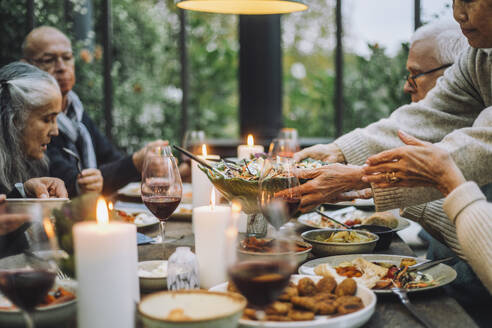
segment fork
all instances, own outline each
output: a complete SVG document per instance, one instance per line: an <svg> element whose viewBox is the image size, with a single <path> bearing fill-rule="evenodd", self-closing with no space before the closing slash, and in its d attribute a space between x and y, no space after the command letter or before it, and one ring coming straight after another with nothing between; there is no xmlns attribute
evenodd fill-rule
<svg viewBox="0 0 492 328"><path fill-rule="evenodd" d="M57 268L57 277L61 280L71 280L71 278L67 275L59 268Z"/></svg>
<svg viewBox="0 0 492 328"><path fill-rule="evenodd" d="M434 324L433 326L427 319L417 312L417 310L414 305L410 302L409 298L408 298L406 289L394 287L390 289L392 290L392 292L398 296L401 302L409 311L424 327L429 328L434 328Z"/></svg>

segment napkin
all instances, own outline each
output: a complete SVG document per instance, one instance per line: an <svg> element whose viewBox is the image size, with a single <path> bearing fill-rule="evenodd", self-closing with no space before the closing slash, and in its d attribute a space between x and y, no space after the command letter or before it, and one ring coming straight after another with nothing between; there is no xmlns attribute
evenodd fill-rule
<svg viewBox="0 0 492 328"><path fill-rule="evenodd" d="M141 233L137 232L137 244L139 245L148 244L152 242L153 240L152 238L145 235Z"/></svg>

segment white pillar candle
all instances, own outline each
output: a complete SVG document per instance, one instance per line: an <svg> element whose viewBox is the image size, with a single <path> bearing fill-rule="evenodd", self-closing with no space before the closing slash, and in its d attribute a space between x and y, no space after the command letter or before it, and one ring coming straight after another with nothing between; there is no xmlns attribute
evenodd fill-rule
<svg viewBox="0 0 492 328"><path fill-rule="evenodd" d="M121 223L117 222L107 223L107 208L105 218L100 217L98 203L98 220L105 219L106 223L82 222L74 225L73 230L75 254L76 274L78 282L77 302L78 312L78 328L126 327L133 328L135 323L135 306L139 296L137 269L137 259L136 226L132 224Z"/></svg>
<svg viewBox="0 0 492 328"><path fill-rule="evenodd" d="M231 216L231 211L230 207L224 206L216 206L212 205L198 207L193 209L195 242L195 250L197 257L199 267L200 287L207 289L223 282L227 281L227 270L225 258L225 253L226 237L225 233L228 221Z"/></svg>
<svg viewBox="0 0 492 328"><path fill-rule="evenodd" d="M213 186L205 173L198 167L198 163L192 159L192 207L195 208L201 206L208 205ZM220 156L216 155L207 155L206 146L202 144L202 151L203 155L197 156L202 159L207 160L220 159ZM192 214L192 221L194 222L194 214Z"/></svg>
<svg viewBox="0 0 492 328"><path fill-rule="evenodd" d="M248 137L247 141L247 145L239 145L237 149L237 156L239 160L244 159L249 159L251 154L252 155L264 152L264 147L261 145L254 145L254 140L252 135L250 134Z"/></svg>

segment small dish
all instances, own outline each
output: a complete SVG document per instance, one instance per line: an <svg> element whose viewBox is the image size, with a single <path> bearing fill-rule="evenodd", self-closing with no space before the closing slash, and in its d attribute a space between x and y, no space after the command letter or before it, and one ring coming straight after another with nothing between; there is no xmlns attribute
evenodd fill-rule
<svg viewBox="0 0 492 328"><path fill-rule="evenodd" d="M396 232L396 230L384 226L372 225L358 225L353 228L360 230L367 231L375 234L379 237L374 250L384 250L388 249L391 243Z"/></svg>
<svg viewBox="0 0 492 328"><path fill-rule="evenodd" d="M139 279L140 289L144 291L154 291L163 290L167 288L167 267L168 261L157 260L153 261L143 261L138 263L138 275Z"/></svg>
<svg viewBox="0 0 492 328"><path fill-rule="evenodd" d="M173 291L153 293L143 298L138 307L138 311L141 317L145 327L152 328L228 328L237 327L238 322L247 303L246 299L240 295L235 293L204 291L206 290L184 290L180 291Z"/></svg>
<svg viewBox="0 0 492 328"><path fill-rule="evenodd" d="M343 254L370 253L373 251L379 238L377 235L370 232L359 230L335 229L318 229L307 231L301 234L302 238L313 246L312 251L316 256L327 256ZM334 233L340 232L342 231L354 231L356 232L372 238L372 240L363 242L353 243L329 242L317 241L318 236L324 239L329 237Z"/></svg>
<svg viewBox="0 0 492 328"><path fill-rule="evenodd" d="M237 252L239 260L249 260L253 261L262 260L269 260L273 261L287 253L258 252L245 250L238 246ZM307 259L312 248L312 245L306 242L300 241L296 241L300 246L308 248L298 252L296 252L294 256L298 264L302 263Z"/></svg>

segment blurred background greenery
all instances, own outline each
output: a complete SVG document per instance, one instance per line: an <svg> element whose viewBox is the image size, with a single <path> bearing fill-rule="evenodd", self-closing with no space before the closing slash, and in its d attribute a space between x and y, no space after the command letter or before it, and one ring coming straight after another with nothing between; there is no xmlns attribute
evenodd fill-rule
<svg viewBox="0 0 492 328"><path fill-rule="evenodd" d="M180 66L178 46L179 22L177 10L172 0L112 0L113 33L113 63L112 74L114 93L114 140L121 149L133 151L146 142L158 138L179 142L181 90L180 85ZM334 33L334 1L312 0L309 4L313 11L282 16L283 38L283 104L284 126L298 128L301 137L334 137L334 107L333 102L335 71L333 65ZM203 129L209 137L238 139L238 16L187 12L188 49L190 78L189 129ZM370 55L365 57L345 52L344 101L344 117L343 128L345 132L368 124L388 115L395 108L410 101L402 91L408 45L404 43L396 56L388 56L383 48L370 44ZM89 113L102 128L104 124L103 95L102 35L94 32L94 49L82 43L74 44L77 80L75 88ZM0 65L19 59L21 55L21 43L27 32L25 1L0 1L0 20L2 24L2 35L0 39ZM36 26L49 25L57 27L73 38L73 27L64 10L63 1L53 0L35 0ZM101 31L102 0L93 0L94 31ZM302 51L305 32L316 35L317 43L308 51ZM71 0L76 11L77 0Z"/></svg>

